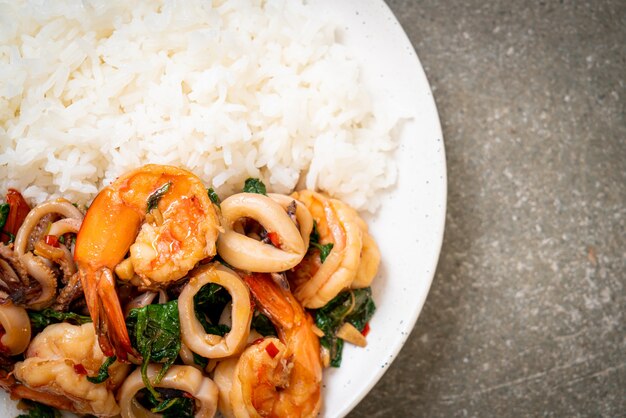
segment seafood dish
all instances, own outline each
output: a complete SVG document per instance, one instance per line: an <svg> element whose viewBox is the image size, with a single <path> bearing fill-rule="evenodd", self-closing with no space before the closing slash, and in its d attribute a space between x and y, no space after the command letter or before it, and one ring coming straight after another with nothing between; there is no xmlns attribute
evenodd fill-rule
<svg viewBox="0 0 626 418"><path fill-rule="evenodd" d="M10 189L1 207L0 282L0 385L26 407L46 410L50 408L103 417L138 417L156 413L165 416L213 417L218 410L226 417L315 417L320 410L323 368L340 366L343 341L365 347L369 321L376 308L369 289L378 269L381 256L364 220L348 204L306 188L288 195L269 193L260 179L246 179L241 191L222 199L194 174L180 167L150 164L129 171L101 190L86 209L60 197L31 207L17 190Z"/></svg>
<svg viewBox="0 0 626 418"><path fill-rule="evenodd" d="M357 60L342 42L344 22L316 12L306 0L61 0L53 3L34 0L0 1L0 332L0 386L33 416L56 416L57 410L96 416L214 416L313 416L338 409L327 386L338 375L322 370L341 366L344 343L365 347L371 318L376 308L370 286L378 271L381 255L364 219L373 220L399 176L395 156L401 124L413 114L370 95Z"/></svg>

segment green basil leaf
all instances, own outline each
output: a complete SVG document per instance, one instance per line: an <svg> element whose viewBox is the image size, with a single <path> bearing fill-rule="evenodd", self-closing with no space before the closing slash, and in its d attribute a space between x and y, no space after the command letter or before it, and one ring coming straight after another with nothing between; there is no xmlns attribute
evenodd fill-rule
<svg viewBox="0 0 626 418"><path fill-rule="evenodd" d="M221 314L227 304L232 298L226 289L219 285L214 283L207 283L198 291L194 297L194 303L195 313L198 320L203 326L206 333L223 336L230 331L230 327L222 324L218 324Z"/></svg>
<svg viewBox="0 0 626 418"><path fill-rule="evenodd" d="M3 203L5 204L0 204L0 231L4 227L8 218L8 216L10 209L10 205L7 203Z"/></svg>
<svg viewBox="0 0 626 418"><path fill-rule="evenodd" d="M33 328L38 329L42 329L51 324L63 322L70 322L79 325L92 322L91 317L81 315L71 312L58 312L48 308L41 311L27 311Z"/></svg>
<svg viewBox="0 0 626 418"><path fill-rule="evenodd" d="M309 246L309 251L315 249L319 250L320 254L320 259L323 264L330 253L334 245L333 243L328 243L324 245L320 244L320 237L316 221L314 221L313 226L312 232L310 233Z"/></svg>
<svg viewBox="0 0 626 418"><path fill-rule="evenodd" d="M317 228L317 223L314 219L313 223L313 227L312 230L310 234L310 244L319 244L319 241L320 237L319 232Z"/></svg>
<svg viewBox="0 0 626 418"><path fill-rule="evenodd" d="M255 178L248 178L245 182L243 189L243 193L255 193L265 195L267 195L266 187L263 182L259 179Z"/></svg>
<svg viewBox="0 0 626 418"><path fill-rule="evenodd" d="M164 194L171 188L172 182L170 181L165 184L155 191L148 197L147 204L147 208L146 212L149 212L157 207L159 201Z"/></svg>
<svg viewBox="0 0 626 418"><path fill-rule="evenodd" d="M21 402L28 407L28 412L25 414L21 414L16 418L61 418L62 414L54 408L34 401L23 399Z"/></svg>
<svg viewBox="0 0 626 418"><path fill-rule="evenodd" d="M147 377L147 366L149 362L163 363L163 367L155 379L155 384L159 382L178 356L181 347L179 314L178 313L178 301L174 300L164 304L153 304L140 308L131 309L126 322L133 347L139 351L143 358L142 369L142 376L144 383L153 395L158 396Z"/></svg>
<svg viewBox="0 0 626 418"><path fill-rule="evenodd" d="M212 202L213 203L220 207L220 199L216 192L215 192L213 188L208 188L210 189L207 189L208 196Z"/></svg>
<svg viewBox="0 0 626 418"><path fill-rule="evenodd" d="M208 365L208 359L199 355L194 352L192 352L193 358L194 363L198 365L204 370Z"/></svg>
<svg viewBox="0 0 626 418"><path fill-rule="evenodd" d="M87 375L87 380L92 383L99 384L105 382L109 377L109 373L108 369L116 360L116 356L112 356L107 358L106 360L101 366L96 376L92 377Z"/></svg>
<svg viewBox="0 0 626 418"><path fill-rule="evenodd" d="M334 245L333 243L328 243L323 245L315 243L311 245L318 249L320 253L320 259L323 264L330 253Z"/></svg>
<svg viewBox="0 0 626 418"><path fill-rule="evenodd" d="M154 413L158 413L165 418L194 418L195 402L193 398L181 391L172 389L156 388L157 396L154 396L150 391L143 389L137 393L137 398L142 405Z"/></svg>
<svg viewBox="0 0 626 418"><path fill-rule="evenodd" d="M329 349L332 367L339 367L341 363L341 357L343 346L343 340L336 336L337 332L345 322L349 322L361 332L374 313L376 308L372 298L371 289L370 287L362 289L357 289L345 291L339 294L323 307L315 311L315 322L317 327L326 334L320 339L320 344Z"/></svg>
<svg viewBox="0 0 626 418"><path fill-rule="evenodd" d="M255 329L258 333L265 337L270 336L276 336L277 334L276 330L273 324L268 317L263 314L257 310L255 310L251 323L251 328Z"/></svg>

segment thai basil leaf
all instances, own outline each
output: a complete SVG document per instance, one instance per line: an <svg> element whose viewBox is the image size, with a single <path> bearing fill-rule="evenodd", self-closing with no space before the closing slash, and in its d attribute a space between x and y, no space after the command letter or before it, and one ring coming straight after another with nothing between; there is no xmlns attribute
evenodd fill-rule
<svg viewBox="0 0 626 418"><path fill-rule="evenodd" d="M105 382L109 377L109 373L108 369L116 360L116 356L111 356L113 357L108 357L106 361L102 364L96 376L92 377L87 375L87 380L92 383L99 384Z"/></svg>
<svg viewBox="0 0 626 418"><path fill-rule="evenodd" d="M34 401L23 399L21 402L28 407L28 414L21 414L16 418L61 418L62 414L57 410L51 407Z"/></svg>
<svg viewBox="0 0 626 418"><path fill-rule="evenodd" d="M350 290L340 293L325 306L315 311L315 321L318 328L323 331L325 335L320 339L320 343L329 350L332 367L339 367L341 363L341 357L343 346L343 340L336 336L337 332L345 322L349 322L361 332L374 313L376 308L371 295L371 288Z"/></svg>
<svg viewBox="0 0 626 418"><path fill-rule="evenodd" d="M320 237L319 232L317 228L317 224L314 220L312 232L311 231L310 235L309 251L315 248L319 250L320 254L320 259L323 264L330 253L334 245L333 243L328 243L323 245L319 243Z"/></svg>
<svg viewBox="0 0 626 418"><path fill-rule="evenodd" d="M229 326L221 324L218 324L220 316L226 305L232 298L226 289L219 285L214 283L208 283L199 290L194 297L194 305L196 317L207 333L222 336L231 330Z"/></svg>
<svg viewBox="0 0 626 418"><path fill-rule="evenodd" d="M79 325L91 322L93 321L89 316L85 316L70 312L58 312L48 308L41 311L27 311L33 328L38 329L42 329L53 323L66 322L70 322Z"/></svg>
<svg viewBox="0 0 626 418"><path fill-rule="evenodd" d="M251 323L251 328L255 329L258 333L265 337L270 336L276 336L277 334L276 330L273 324L268 317L263 314L257 310L255 310Z"/></svg>
<svg viewBox="0 0 626 418"><path fill-rule="evenodd" d="M220 207L220 199L216 192L215 192L213 188L208 188L210 189L207 189L208 196L212 202L213 203Z"/></svg>
<svg viewBox="0 0 626 418"><path fill-rule="evenodd" d="M243 193L255 193L265 195L267 195L266 187L263 182L259 179L255 178L248 178L245 182L243 189Z"/></svg>
<svg viewBox="0 0 626 418"><path fill-rule="evenodd" d="M152 412L161 414L163 418L194 418L195 403L193 398L181 391L170 389L158 388L155 390L158 396L154 396L150 391L144 389L138 392L137 397L141 404Z"/></svg>
<svg viewBox="0 0 626 418"><path fill-rule="evenodd" d="M320 259L323 264L330 253L334 245L333 243L329 243L322 245L313 242L312 246L316 248L320 251Z"/></svg>
<svg viewBox="0 0 626 418"><path fill-rule="evenodd" d="M194 352L192 352L193 358L194 363L198 365L204 370L208 365L208 359L199 355Z"/></svg>
<svg viewBox="0 0 626 418"><path fill-rule="evenodd" d="M178 398L167 399L163 401L158 405L150 410L154 413L160 413L162 417L181 418L187 418L185 417L194 418L194 400L189 398L180 397Z"/></svg>
<svg viewBox="0 0 626 418"><path fill-rule="evenodd" d="M126 322L133 347L137 349L143 358L142 369L142 378L145 385L155 397L159 398L147 376L147 366L149 362L163 363L163 367L155 379L155 384L159 382L178 356L181 347L180 324L178 310L178 301L176 300L163 304L154 304L139 308L131 309Z"/></svg>
<svg viewBox="0 0 626 418"><path fill-rule="evenodd" d="M10 204L6 203L0 205L0 231L4 227L8 218L8 216L10 209Z"/></svg>
<svg viewBox="0 0 626 418"><path fill-rule="evenodd" d="M149 212L157 207L159 201L164 194L168 191L172 184L171 180L165 184L155 191L148 197L147 204L147 208L146 212Z"/></svg>

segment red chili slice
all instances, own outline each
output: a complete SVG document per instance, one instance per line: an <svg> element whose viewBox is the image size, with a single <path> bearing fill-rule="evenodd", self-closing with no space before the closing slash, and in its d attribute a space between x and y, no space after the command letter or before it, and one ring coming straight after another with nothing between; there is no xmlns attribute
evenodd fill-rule
<svg viewBox="0 0 626 418"><path fill-rule="evenodd" d="M59 241L57 236L51 235L46 235L44 238L44 242L47 244L57 248L59 247Z"/></svg>
<svg viewBox="0 0 626 418"><path fill-rule="evenodd" d="M86 369L83 365L79 363L80 364L75 364L74 367L75 372L80 375L87 375L88 373Z"/></svg>
<svg viewBox="0 0 626 418"><path fill-rule="evenodd" d="M280 248L280 240L278 234L275 232L268 232L267 235L271 242L275 247Z"/></svg>
<svg viewBox="0 0 626 418"><path fill-rule="evenodd" d="M362 335L366 337L370 331L370 328L369 323L370 322L366 323L362 331L361 332Z"/></svg>
<svg viewBox="0 0 626 418"><path fill-rule="evenodd" d="M10 207L9 213L0 238L2 242L7 243L10 238L9 234L16 235L23 222L30 210L30 207L21 194L16 189L9 189L6 196L6 201Z"/></svg>
<svg viewBox="0 0 626 418"><path fill-rule="evenodd" d="M272 343L274 342L270 342L265 348L265 349L269 356L273 359L279 353L279 349Z"/></svg>
<svg viewBox="0 0 626 418"><path fill-rule="evenodd" d="M0 353L2 353L8 356L10 356L10 349L2 344L1 340L0 342ZM6 331L4 327L0 324L0 340L6 333Z"/></svg>
<svg viewBox="0 0 626 418"><path fill-rule="evenodd" d="M252 345L255 345L260 343L264 341L264 338L259 338L255 340L252 343Z"/></svg>

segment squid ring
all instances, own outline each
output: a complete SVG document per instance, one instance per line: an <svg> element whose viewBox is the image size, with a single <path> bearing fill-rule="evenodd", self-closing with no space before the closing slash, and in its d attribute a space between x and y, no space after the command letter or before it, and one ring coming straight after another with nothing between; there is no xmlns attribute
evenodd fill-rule
<svg viewBox="0 0 626 418"><path fill-rule="evenodd" d="M240 193L225 199L221 204L224 232L219 238L217 244L217 252L229 264L240 269L258 272L279 272L287 270L297 265L302 259L308 249L305 245L300 232L281 205L268 196L251 193ZM277 234L280 248L260 242L237 232L233 229L235 222L245 217L252 218L259 222L268 232Z"/></svg>
<svg viewBox="0 0 626 418"><path fill-rule="evenodd" d="M29 212L16 235L15 244L15 252L20 257L26 253L28 242L28 237L42 217L51 213L57 213L62 215L67 218L71 218L80 221L83 219L83 214L67 200L63 199L59 199L46 202L39 205Z"/></svg>
<svg viewBox="0 0 626 418"><path fill-rule="evenodd" d="M218 264L213 264L199 269L191 278L181 293L178 299L178 305L181 328L181 335L183 343L192 351L206 358L221 358L230 356L241 351L245 345L248 337L252 314L250 295L248 288L238 275L233 271ZM232 298L232 326L230 331L223 337L216 335L207 334L195 315L194 297L206 283L215 283L224 287L230 294Z"/></svg>
<svg viewBox="0 0 626 418"><path fill-rule="evenodd" d="M31 336L31 325L29 317L24 308L15 306L12 302L8 301L0 306L0 322L6 333L0 339L0 343L3 347L7 348L12 356L20 354L26 350L30 342Z"/></svg>
<svg viewBox="0 0 626 418"><path fill-rule="evenodd" d="M267 195L273 200L278 203L279 203L286 211L293 201L296 205L296 211L295 213L296 219L299 225L300 232L305 248L309 248L309 240L311 232L313 228L313 218L310 212L304 204L298 200L286 195L271 193Z"/></svg>
<svg viewBox="0 0 626 418"><path fill-rule="evenodd" d="M170 368L160 382L155 387L174 389L180 390L190 394L196 399L197 408L195 412L195 417L206 418L212 417L216 414L218 399L218 388L210 378L203 376L202 372L190 366L175 365ZM127 377L118 394L120 401L121 414L123 418L154 416L138 402L135 397L136 393L145 387L141 375L141 369L137 369ZM147 370L148 379L153 382L161 367L151 363Z"/></svg>

